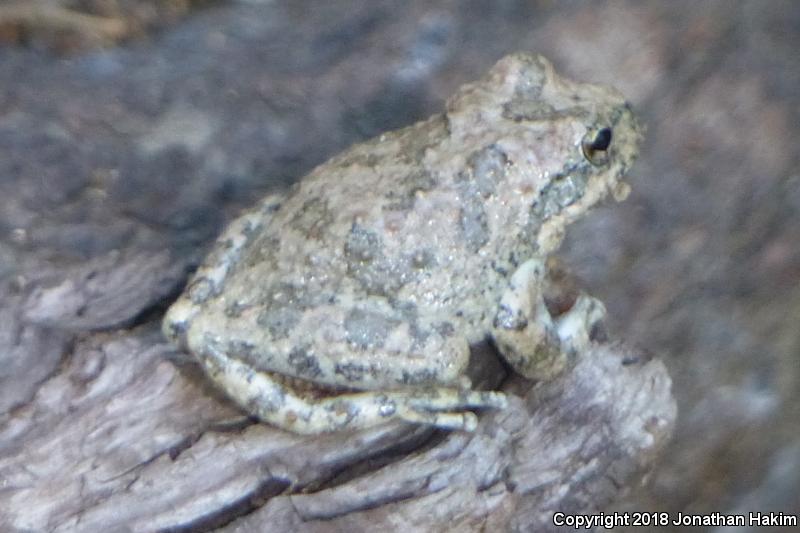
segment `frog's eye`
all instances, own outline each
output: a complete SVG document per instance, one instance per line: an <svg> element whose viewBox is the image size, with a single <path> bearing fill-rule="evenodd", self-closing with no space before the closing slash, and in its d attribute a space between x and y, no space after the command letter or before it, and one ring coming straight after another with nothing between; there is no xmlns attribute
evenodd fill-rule
<svg viewBox="0 0 800 533"><path fill-rule="evenodd" d="M584 155L591 164L598 166L605 165L609 160L608 150L612 140L612 132L611 128L603 128L597 131L591 131L587 134L582 143L582 147Z"/></svg>

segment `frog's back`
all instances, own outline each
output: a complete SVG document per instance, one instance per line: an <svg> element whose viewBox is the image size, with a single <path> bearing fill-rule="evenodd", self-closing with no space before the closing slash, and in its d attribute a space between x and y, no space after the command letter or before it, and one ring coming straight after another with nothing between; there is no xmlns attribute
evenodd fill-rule
<svg viewBox="0 0 800 533"><path fill-rule="evenodd" d="M361 305L367 300L384 300L415 307L424 312L426 301L440 309L445 300L454 308L461 304L455 300L474 291L465 290L464 283L478 284L476 263L488 261L487 254L477 253L489 244L489 234L482 194L492 194L487 183L475 179L469 169L480 166L481 176L502 172L505 162L501 153L491 148L467 156L450 146L445 116L437 115L426 121L355 146L316 169L292 189L270 219L248 245L239 264L226 283L226 293L258 299L258 304L284 298L288 286L307 294L301 301L288 301L284 304L317 305L324 301L336 301L346 306Z"/></svg>
<svg viewBox="0 0 800 533"><path fill-rule="evenodd" d="M226 272L215 295L194 306L191 320L173 320L189 313L174 313L167 321L186 323L186 345L193 351L214 350L229 354L255 368L328 384L350 383L354 388L379 388L399 383L450 383L466 365L467 343L459 308L491 313L490 294L480 294L481 304L469 304L476 285L495 286L482 282L474 263L487 260L473 250L485 243L478 230L465 239L465 217L470 216L454 186L456 177L436 160L442 157L459 158L440 146L448 140L444 118L440 116L354 147L319 167L283 197L238 219L251 221L235 260L225 262ZM210 256L212 265L234 245L223 237ZM454 162L451 168L462 168L462 162Z"/></svg>

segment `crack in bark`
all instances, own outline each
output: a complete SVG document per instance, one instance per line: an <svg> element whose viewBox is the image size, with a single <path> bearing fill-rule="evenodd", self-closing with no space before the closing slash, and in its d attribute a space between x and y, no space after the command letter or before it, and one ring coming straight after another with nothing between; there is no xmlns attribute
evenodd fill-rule
<svg viewBox="0 0 800 533"><path fill-rule="evenodd" d="M227 505L219 508L206 515L197 518L187 523L157 530L160 533L183 533L196 532L200 533L222 527L241 517L248 515L274 497L281 494L291 485L290 481L269 474L269 478L265 480L254 490Z"/></svg>

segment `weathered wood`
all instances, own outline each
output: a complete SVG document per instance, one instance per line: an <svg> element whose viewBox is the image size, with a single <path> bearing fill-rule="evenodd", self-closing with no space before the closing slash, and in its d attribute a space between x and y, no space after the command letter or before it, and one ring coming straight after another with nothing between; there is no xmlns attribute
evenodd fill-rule
<svg viewBox="0 0 800 533"><path fill-rule="evenodd" d="M668 375L660 361L648 361L618 346L599 345L564 378L537 388L518 378L502 387L513 396L510 409L483 415L477 433L444 433L406 425L393 425L369 431L312 438L296 436L247 420L226 400L213 392L191 364L180 362L151 325L129 331L97 335L76 344L62 368L39 387L34 398L7 418L0 435L0 471L5 485L0 494L3 530L99 531L125 527L137 531L220 525L267 503L232 527L270 528L284 520L294 525L364 529L369 524L391 527L402 520L423 529L439 529L449 524L477 525L490 521L516 529L546 529L555 510L583 512L605 505L646 471L674 422L675 412Z"/></svg>

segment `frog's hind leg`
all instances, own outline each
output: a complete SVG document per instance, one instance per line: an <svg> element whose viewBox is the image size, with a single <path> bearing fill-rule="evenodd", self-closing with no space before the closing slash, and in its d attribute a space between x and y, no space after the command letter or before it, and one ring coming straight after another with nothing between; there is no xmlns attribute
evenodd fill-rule
<svg viewBox="0 0 800 533"><path fill-rule="evenodd" d="M163 332L167 338L181 347L186 348L186 340L185 335L189 325L199 312L202 305L208 300L221 292L233 265L238 263L252 237L260 232L265 224L279 208L284 198L284 194L276 193L265 197L258 205L244 213L229 224L218 238L212 252L198 268L192 277L187 289L173 304L166 313L162 327Z"/></svg>
<svg viewBox="0 0 800 533"><path fill-rule="evenodd" d="M211 379L225 390L230 397L251 414L268 423L293 432L303 434L315 434L341 430L366 428L395 420L426 424L441 428L473 431L477 424L477 415L466 410L472 408L505 408L506 397L500 392L462 390L437 386L401 391L367 391L320 398L309 397L265 373L256 371L242 363L213 350L206 350L200 359Z"/></svg>
<svg viewBox="0 0 800 533"><path fill-rule="evenodd" d="M600 301L581 293L569 311L554 318L547 308L543 294L543 286L545 278L545 261L536 257L520 265L511 278L509 286L503 295L493 324L492 335L499 350L511 366L519 373L530 379L549 379L561 372L572 358L585 351L590 343L592 330L605 318L605 308Z"/></svg>

